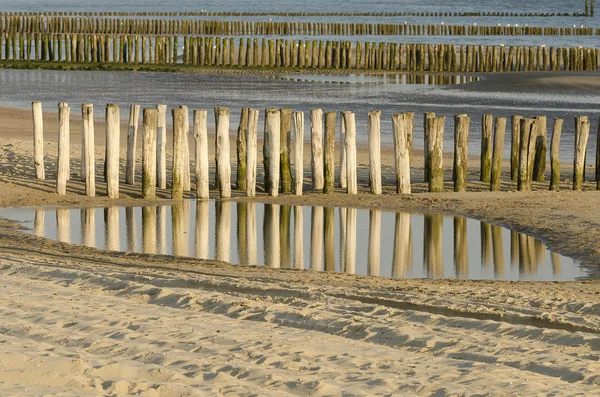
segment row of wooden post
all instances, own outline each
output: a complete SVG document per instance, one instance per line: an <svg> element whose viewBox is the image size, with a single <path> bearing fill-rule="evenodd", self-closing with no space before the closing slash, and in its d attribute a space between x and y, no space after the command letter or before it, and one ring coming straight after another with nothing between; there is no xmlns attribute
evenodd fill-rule
<svg viewBox="0 0 600 397"><path fill-rule="evenodd" d="M5 39L0 36L0 59L9 60L62 61L82 63L110 63L166 65L177 64L216 67L259 67L263 68L286 67L314 69L349 69L448 72L500 72L523 71L597 71L600 60L599 50L595 48L530 46L494 46L439 44L410 44L337 41L266 39L240 39L237 47L234 38L178 36L135 36L22 34L14 33ZM181 42L183 46L181 57L179 51Z"/></svg>
<svg viewBox="0 0 600 397"><path fill-rule="evenodd" d="M67 208L37 209L33 223L34 235L42 238L55 234L58 242L73 243L71 236L81 235L81 245L99 248L97 217L102 214L106 250L195 257L230 262L237 250L240 265L259 265L259 240L262 234L265 266L272 267L336 271L336 235L334 230L337 217L339 224L339 271L351 274L356 273L357 247L367 244L366 275L382 276L382 248L388 252L393 251L391 277L406 277L416 270L414 248L417 243L411 224L423 222L423 265L427 276L437 278L445 277L443 248L445 216L438 214L414 215L407 213L387 213L376 209L368 210L368 220L361 221L360 210L354 208L310 207L310 224L305 223L305 208L297 206L265 204L261 229L257 215L257 203L215 201L214 230L210 228L210 202L203 200L194 203L187 201L176 202L169 206L145 206L141 208L141 227L137 227L139 219L133 207L83 208L79 210L80 226L70 220L74 210ZM545 246L540 240L514 231L510 235L510 261L505 260L502 227L482 223L474 230L467 231L467 218L455 216L452 220L453 236L449 236L453 247L454 276L461 279L468 278L470 269L481 269L498 278L504 277L511 266L518 266L521 275L536 275L538 267L544 265L546 256ZM382 247L382 221L389 215L394 216L393 247ZM552 274L561 275L560 255L551 252ZM474 249L481 251L481 262L469 263L468 251ZM368 241L357 241L357 230L368 230ZM168 209L170 213L172 251L168 250ZM480 246L469 244L472 234L480 234ZM210 235L214 235L214 254L210 256ZM46 216L55 211L56 222L48 222ZM121 229L123 211L125 216L125 230ZM237 246L230 240L234 234L237 239ZM310 235L310 240L305 242L304 235ZM236 217L231 216L234 208L237 212Z"/></svg>
<svg viewBox="0 0 600 397"><path fill-rule="evenodd" d="M313 189L329 195L335 191L336 141L340 148L340 169L336 183L350 194L358 194L355 113L341 112L339 136L336 140L337 113L313 109L310 116L311 172ZM304 113L285 109L268 108L264 114L263 157L265 191L271 196L286 193L302 194L304 178ZM511 179L516 180L519 192L532 190L532 181L545 181L547 146L546 117L526 118L514 115L511 119ZM143 109L142 164L142 196L150 200L156 196L156 187L166 189L166 107L162 105L154 109ZM243 108L236 141L237 161L236 188L252 198L256 195L257 171L257 137L259 110ZM490 191L500 191L502 160L507 122L503 117L494 119L491 114L485 114L482 119L480 181L490 183ZM171 198L181 199L185 191L191 190L190 161L188 139L190 128L187 106L172 109L173 125L173 146ZM446 116L436 117L435 113L424 113L424 181L428 183L430 192L444 192L443 144ZM411 194L411 177L410 168L413 142L414 112L392 115L396 193ZM223 198L231 197L230 128L229 108L217 107L214 111L216 129L215 148L215 185ZM120 160L120 111L116 104L106 106L106 151L104 166L108 197L119 198ZM208 132L206 110L193 110L196 194L199 199L209 198ZM467 187L467 160L470 117L463 114L454 116L454 159L453 170L454 192L465 192ZM81 106L83 122L81 174L88 196L95 196L94 130L92 105L85 104ZM370 111L368 115L369 183L371 194L382 194L380 126L381 111ZM57 192L64 196L70 174L70 107L65 103L59 103L59 128ZM591 124L585 115L575 118L575 151L573 171L573 190L581 190L584 177L586 148ZM43 152L43 125L41 103L33 102L34 143L34 162L37 179L45 179ZM127 144L126 183L135 184L136 143L139 105L131 105ZM558 190L560 179L559 146L563 120L555 119L550 153L551 173L550 190ZM600 172L596 171L596 181L600 189ZM294 169L292 173L292 146L294 146ZM600 138L597 150L600 159Z"/></svg>
<svg viewBox="0 0 600 397"><path fill-rule="evenodd" d="M54 17L0 16L0 33L101 34L154 35L308 35L399 35L485 36L489 35L498 36L502 35L511 36L577 36L600 35L600 28L586 27L550 27L515 25L467 25L437 24L379 23L285 21L221 20L201 20L179 19L163 20L159 19L121 18Z"/></svg>

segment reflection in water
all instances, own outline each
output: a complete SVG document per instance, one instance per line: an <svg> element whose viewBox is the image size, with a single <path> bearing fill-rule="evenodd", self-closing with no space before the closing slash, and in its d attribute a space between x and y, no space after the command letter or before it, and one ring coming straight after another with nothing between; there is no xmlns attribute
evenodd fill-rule
<svg viewBox="0 0 600 397"><path fill-rule="evenodd" d="M181 201L169 206L86 208L77 210L65 208L48 209L0 210L0 216L30 223L34 235L70 243L115 250L141 251L149 254L160 253L226 261L237 264L314 270L399 278L438 278L532 280L571 280L592 274L573 260L549 251L542 242L530 236L462 217L446 217L440 214L389 213L379 210L359 210L355 208L305 207L223 201ZM415 258L423 258L421 263L415 262ZM237 230L232 234L232 224ZM256 227L262 224L262 232Z"/></svg>

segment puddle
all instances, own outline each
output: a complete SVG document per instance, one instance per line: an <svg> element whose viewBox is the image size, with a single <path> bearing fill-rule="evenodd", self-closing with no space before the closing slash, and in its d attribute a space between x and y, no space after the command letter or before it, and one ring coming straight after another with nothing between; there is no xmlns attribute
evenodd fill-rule
<svg viewBox="0 0 600 397"><path fill-rule="evenodd" d="M371 85L389 84L404 85L456 85L479 81L480 77L464 75L408 74L367 74L329 75L308 75L304 74L300 75L291 75L273 76L274 79L302 82L312 82L336 84L348 84Z"/></svg>
<svg viewBox="0 0 600 397"><path fill-rule="evenodd" d="M541 281L565 281L589 277L590 273L576 261L549 251L541 241L526 235L464 217L347 208L284 206L256 203L185 200L175 205L138 207L113 207L85 209L47 208L1 209L0 216L21 222L30 234L63 242L118 251L129 251L194 257L204 259L216 259L242 265L256 265L401 278L442 278Z"/></svg>

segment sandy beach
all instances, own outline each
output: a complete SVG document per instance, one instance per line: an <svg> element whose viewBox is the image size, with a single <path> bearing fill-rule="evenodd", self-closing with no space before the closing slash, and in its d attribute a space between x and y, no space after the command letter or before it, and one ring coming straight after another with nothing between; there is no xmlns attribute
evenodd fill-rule
<svg viewBox="0 0 600 397"><path fill-rule="evenodd" d="M306 271L279 270L156 255L111 252L59 243L21 233L14 223L0 220L0 394L10 396L142 395L147 396L218 395L304 395L308 396L415 395L597 395L600 382L600 281L579 281L562 283L435 280L400 280ZM393 153L387 148L382 152L384 195L368 194L367 152L359 150L359 195L349 197L340 189L330 196L309 191L309 151L305 149L305 195L298 197L287 195L272 199L259 189L258 202L387 209L464 215L539 237L553 251L578 260L600 278L600 214L592 167L588 167L584 192L570 192L572 167L563 163L561 192L549 192L547 183L534 183L534 192L516 192L505 162L501 192L488 193L489 186L478 181L478 158L470 158L468 193L451 193L451 154L446 154L446 193L427 194L419 153L412 167L413 196L394 195ZM72 124L72 176L66 197L54 194L56 171L56 114L45 114L47 181L35 181L33 171L30 111L0 109L0 207L52 205L89 207L110 204L142 204L139 186L121 185L121 199L108 200L105 185L98 177L98 198L91 199L82 195L84 184L77 180L81 126L74 116ZM97 160L103 157L103 126L97 121ZM157 203L168 201L169 192L159 190ZM233 200L248 200L235 190ZM582 84L581 78L561 83ZM551 77L537 84L554 84Z"/></svg>

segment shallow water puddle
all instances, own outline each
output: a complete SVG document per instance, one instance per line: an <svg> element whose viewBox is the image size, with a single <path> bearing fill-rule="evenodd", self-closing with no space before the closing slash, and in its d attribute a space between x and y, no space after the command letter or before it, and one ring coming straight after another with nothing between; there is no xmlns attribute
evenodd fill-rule
<svg viewBox="0 0 600 397"><path fill-rule="evenodd" d="M589 276L589 272L576 261L549 251L541 241L523 234L463 217L348 208L285 206L257 203L184 200L177 204L160 206L91 208L87 209L50 208L1 209L0 216L22 222L28 233L58 241L116 251L129 251L215 259L242 265L263 265L272 267L303 269L400 278L438 278L524 280L572 280Z"/></svg>
<svg viewBox="0 0 600 397"><path fill-rule="evenodd" d="M427 74L370 74L327 75L312 74L292 75L285 75L274 77L278 79L293 81L328 83L339 84L388 84L411 85L455 85L464 84L480 80L480 78L475 76L463 75Z"/></svg>

